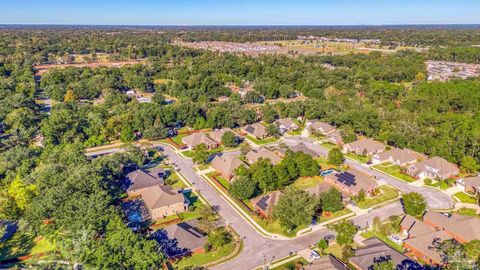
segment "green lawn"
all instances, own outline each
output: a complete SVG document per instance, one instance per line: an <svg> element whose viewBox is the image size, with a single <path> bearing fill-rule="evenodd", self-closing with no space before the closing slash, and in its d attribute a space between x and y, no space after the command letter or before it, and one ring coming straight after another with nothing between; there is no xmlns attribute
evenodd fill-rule
<svg viewBox="0 0 480 270"><path fill-rule="evenodd" d="M327 170L331 168L338 169L338 166L335 166L328 163L328 159L320 156L316 160L317 162L320 166L321 170Z"/></svg>
<svg viewBox="0 0 480 270"><path fill-rule="evenodd" d="M187 187L183 181L182 181L177 173L178 172L172 172L165 180L166 183L176 189L186 188Z"/></svg>
<svg viewBox="0 0 480 270"><path fill-rule="evenodd" d="M224 151L224 147L220 146L220 147L215 148L208 151L208 152L210 155ZM188 158L192 158L194 153L193 150L186 150L181 152L184 156Z"/></svg>
<svg viewBox="0 0 480 270"><path fill-rule="evenodd" d="M343 155L346 157L348 157L354 160L358 161L362 163L367 163L369 161L369 157L367 156L362 156L352 153L347 153Z"/></svg>
<svg viewBox="0 0 480 270"><path fill-rule="evenodd" d="M171 136L171 140L172 140L179 145L183 145L182 138L183 138L189 135L190 134L179 134L179 135L172 137Z"/></svg>
<svg viewBox="0 0 480 270"><path fill-rule="evenodd" d="M480 215L478 214L476 209L463 207L457 211L455 212L461 215L469 216L478 217L480 218Z"/></svg>
<svg viewBox="0 0 480 270"><path fill-rule="evenodd" d="M235 250L235 244L232 240L232 243L223 246L215 250L204 253L199 254L195 254L189 257L183 259L179 261L174 264L175 269L184 269L190 266L193 267L198 267L217 260L230 254Z"/></svg>
<svg viewBox="0 0 480 270"><path fill-rule="evenodd" d="M267 144L276 142L280 139L277 138L271 137L265 139L259 140L249 135L246 135L246 138L254 143L258 145Z"/></svg>
<svg viewBox="0 0 480 270"><path fill-rule="evenodd" d="M300 128L299 129L292 131L287 132L287 134L294 136L298 136L301 135L303 130Z"/></svg>
<svg viewBox="0 0 480 270"><path fill-rule="evenodd" d="M185 151L180 152L184 155L184 156L188 158L192 158L193 156L193 151L191 150L187 150Z"/></svg>
<svg viewBox="0 0 480 270"><path fill-rule="evenodd" d="M396 165L394 165L390 163L381 163L383 164L378 164L372 167L374 168L391 175L400 179L406 182L413 182L418 180L415 178L406 174L401 173L400 171L400 167Z"/></svg>
<svg viewBox="0 0 480 270"><path fill-rule="evenodd" d="M358 208L367 209L375 205L395 198L398 197L398 191L395 189L391 187L383 185L383 186L378 187L381 193L378 195L374 197L370 198L366 198L361 202L357 203Z"/></svg>
<svg viewBox="0 0 480 270"><path fill-rule="evenodd" d="M253 219L263 228L269 232L272 233L282 235L288 237L292 237L296 236L297 232L301 230L306 228L308 226L301 226L294 229L290 231L287 231L284 227L280 225L279 221L275 220L268 219L264 219L258 216L254 215L253 214Z"/></svg>
<svg viewBox="0 0 480 270"><path fill-rule="evenodd" d="M213 180L211 181L215 181L213 177L215 177L222 186L228 190L230 187L230 182L224 178L220 176L217 172L212 172L207 174L207 176Z"/></svg>
<svg viewBox="0 0 480 270"><path fill-rule="evenodd" d="M458 199L463 203L467 203L476 204L477 202L476 198L471 196L468 194L464 192L459 192L452 195L454 196Z"/></svg>
<svg viewBox="0 0 480 270"><path fill-rule="evenodd" d="M44 238L36 239L29 234L21 231L17 231L11 238L6 241L0 243L0 260L6 260L16 258L20 256L29 255L34 255L43 253L47 253L55 250L55 245Z"/></svg>
<svg viewBox="0 0 480 270"><path fill-rule="evenodd" d="M338 146L334 144L329 142L325 142L327 143L322 143L321 146L323 146L325 148L329 149L329 150L334 148Z"/></svg>
<svg viewBox="0 0 480 270"><path fill-rule="evenodd" d="M448 184L445 183L447 182L439 181L434 181L433 183L429 184L425 184L425 186L428 186L437 188L443 190L445 190L449 188Z"/></svg>
<svg viewBox="0 0 480 270"><path fill-rule="evenodd" d="M319 176L315 176L311 177L303 177L299 178L294 182L291 185L299 189L305 189L316 186L318 184L323 182L323 177Z"/></svg>
<svg viewBox="0 0 480 270"><path fill-rule="evenodd" d="M200 166L199 164L197 168L200 170L206 170L207 169L212 165L208 164L201 164Z"/></svg>
<svg viewBox="0 0 480 270"><path fill-rule="evenodd" d="M370 231L360 234L361 236L365 238L376 237L383 241L384 242L391 247L398 251L402 253L404 252L403 246L392 241L386 236L382 234L370 230Z"/></svg>
<svg viewBox="0 0 480 270"><path fill-rule="evenodd" d="M334 212L329 216L321 216L317 222L317 223L321 223L326 222L335 218L336 218L353 213L350 209L346 208L343 209L335 212Z"/></svg>
<svg viewBox="0 0 480 270"><path fill-rule="evenodd" d="M342 249L340 245L336 244L330 246L323 252L326 254L331 254L336 257L339 258L343 257L342 256Z"/></svg>
<svg viewBox="0 0 480 270"><path fill-rule="evenodd" d="M297 269L295 268L298 264L299 265L303 266L309 263L305 259L301 257L300 258L290 261L273 268L269 268L272 270L286 270Z"/></svg>

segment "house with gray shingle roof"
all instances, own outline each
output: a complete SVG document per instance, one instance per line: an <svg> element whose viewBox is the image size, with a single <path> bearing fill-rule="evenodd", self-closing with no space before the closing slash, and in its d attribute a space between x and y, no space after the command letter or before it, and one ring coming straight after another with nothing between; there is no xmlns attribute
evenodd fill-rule
<svg viewBox="0 0 480 270"><path fill-rule="evenodd" d="M461 179L458 180L457 183L464 187L464 191L469 193L476 194L474 195L480 194L480 175L479 175L472 177L468 177Z"/></svg>
<svg viewBox="0 0 480 270"><path fill-rule="evenodd" d="M266 148L261 148L259 149L253 149L249 152L247 153L246 158L250 164L256 163L259 159L269 159L272 164L274 165L280 163L282 160L282 158Z"/></svg>
<svg viewBox="0 0 480 270"><path fill-rule="evenodd" d="M414 163L419 160L423 160L427 158L427 156L409 149L392 148L392 149L379 153L373 155L372 159L372 163L375 164L389 162L399 166L406 166Z"/></svg>
<svg viewBox="0 0 480 270"><path fill-rule="evenodd" d="M289 131L298 130L299 128L299 126L293 122L294 121L290 118L283 118L275 121L274 123L279 129L281 133L283 133Z"/></svg>
<svg viewBox="0 0 480 270"><path fill-rule="evenodd" d="M320 257L322 258L317 259L310 263L302 267L303 270L350 270L350 269L347 264L343 262L339 259L330 254L328 255Z"/></svg>
<svg viewBox="0 0 480 270"><path fill-rule="evenodd" d="M211 132L210 134L210 138L216 142L217 144L221 144L222 142L222 136L227 132L231 132L235 134L232 129L228 128L223 128L221 129L217 129Z"/></svg>
<svg viewBox="0 0 480 270"><path fill-rule="evenodd" d="M343 147L343 151L346 152L350 152L363 156L371 156L378 153L383 152L385 148L384 144L369 138L365 139L361 139L350 143L345 144Z"/></svg>
<svg viewBox="0 0 480 270"><path fill-rule="evenodd" d="M421 179L429 178L434 179L439 179L444 180L455 176L459 174L459 169L457 165L446 160L440 157L436 156L426 160L415 163L411 165L407 168L407 172L411 175L417 177Z"/></svg>
<svg viewBox="0 0 480 270"><path fill-rule="evenodd" d="M198 219L194 219L188 221L168 226L154 233L153 236L159 243L161 250L170 258L178 258L192 254L204 252L204 247L207 242L207 235L202 232L198 227Z"/></svg>
<svg viewBox="0 0 480 270"><path fill-rule="evenodd" d="M308 129L313 133L318 133L324 135L336 130L334 126L324 122L318 121L314 121L309 123L308 124Z"/></svg>
<svg viewBox="0 0 480 270"><path fill-rule="evenodd" d="M150 213L151 219L156 220L161 219L167 216L181 213L186 211L189 204L189 202L182 192L171 187L166 185L157 185L147 189L141 193L141 197L148 209Z"/></svg>
<svg viewBox="0 0 480 270"><path fill-rule="evenodd" d="M155 186L160 184L164 184L164 170L161 168L156 168L154 169L146 170L140 169L127 174L127 178L129 182L129 185L127 189L127 194L130 196L137 196L150 187Z"/></svg>
<svg viewBox="0 0 480 270"><path fill-rule="evenodd" d="M350 263L358 269L365 270L371 270L374 264L379 261L391 260L396 267L408 264L417 264L406 256L400 253L386 244L382 241L377 238L373 237L367 239L363 242L365 246L359 247L355 250L355 256L349 259Z"/></svg>

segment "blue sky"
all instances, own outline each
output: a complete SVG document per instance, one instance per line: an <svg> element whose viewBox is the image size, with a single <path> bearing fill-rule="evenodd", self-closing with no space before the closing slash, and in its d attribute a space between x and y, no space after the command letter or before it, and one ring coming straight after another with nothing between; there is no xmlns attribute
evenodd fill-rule
<svg viewBox="0 0 480 270"><path fill-rule="evenodd" d="M332 0L328 1L320 0L289 1L283 0L272 1L268 0L174 0L167 1L158 0L46 0L0 0L0 24L88 24L157 25L312 25L421 24L480 24L480 0Z"/></svg>

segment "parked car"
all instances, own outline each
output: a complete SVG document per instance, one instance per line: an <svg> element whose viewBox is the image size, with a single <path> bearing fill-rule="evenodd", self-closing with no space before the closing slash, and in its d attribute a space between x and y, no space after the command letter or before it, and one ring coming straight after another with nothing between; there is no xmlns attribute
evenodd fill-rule
<svg viewBox="0 0 480 270"><path fill-rule="evenodd" d="M397 236L395 235L389 235L391 236L387 237L395 243L398 244L402 244L403 241Z"/></svg>
<svg viewBox="0 0 480 270"><path fill-rule="evenodd" d="M315 250L311 250L310 255L311 258L318 259L320 258L320 255Z"/></svg>

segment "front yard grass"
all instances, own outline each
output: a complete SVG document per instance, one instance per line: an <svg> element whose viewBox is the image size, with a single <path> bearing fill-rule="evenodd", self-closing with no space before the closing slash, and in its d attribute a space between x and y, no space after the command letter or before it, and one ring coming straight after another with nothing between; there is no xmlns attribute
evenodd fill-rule
<svg viewBox="0 0 480 270"><path fill-rule="evenodd" d="M292 187L293 186L299 189L305 189L316 186L317 185L323 182L323 177L319 176L314 176L312 177L303 177L299 178L292 183Z"/></svg>
<svg viewBox="0 0 480 270"><path fill-rule="evenodd" d="M328 142L324 143L322 143L321 146L330 150L338 146L335 145L335 144Z"/></svg>
<svg viewBox="0 0 480 270"><path fill-rule="evenodd" d="M402 173L401 174L400 168L399 166L391 164L392 163L381 163L383 164L378 164L372 167L374 168L385 173L389 174L406 182L410 183L418 180L413 177Z"/></svg>
<svg viewBox="0 0 480 270"><path fill-rule="evenodd" d="M211 172L207 174L206 175L213 181L215 181L215 178L225 189L229 190L230 186L230 182L224 178L220 176L220 174L216 172Z"/></svg>
<svg viewBox="0 0 480 270"><path fill-rule="evenodd" d="M297 269L295 268L297 265L301 265L304 266L308 264L308 260L307 262L304 258L301 257L285 263L273 268L269 268L272 270L286 270Z"/></svg>
<svg viewBox="0 0 480 270"><path fill-rule="evenodd" d="M321 170L335 169L338 169L337 166L332 165L328 163L328 159L320 156L321 157L316 158L317 163L320 165Z"/></svg>
<svg viewBox="0 0 480 270"><path fill-rule="evenodd" d="M367 156L362 156L352 153L347 153L343 155L346 157L348 157L352 159L362 163L366 163L368 162L370 158Z"/></svg>
<svg viewBox="0 0 480 270"><path fill-rule="evenodd" d="M301 135L303 130L300 128L299 129L291 131L288 131L287 133L288 135L297 136Z"/></svg>
<svg viewBox="0 0 480 270"><path fill-rule="evenodd" d="M331 213L331 215L329 216L324 216L322 215L317 221L317 223L321 223L329 221L333 219L353 213L351 210L345 207L341 210Z"/></svg>
<svg viewBox="0 0 480 270"><path fill-rule="evenodd" d="M232 240L232 242L216 249L208 252L203 253L195 254L189 257L187 257L175 263L174 262L175 269L184 269L190 267L198 267L217 260L230 254L234 251L236 243Z"/></svg>
<svg viewBox="0 0 480 270"><path fill-rule="evenodd" d="M17 258L18 257L28 255L38 255L47 253L51 252L55 250L55 244L50 242L46 239L42 237L35 238L29 234L22 231L16 231L11 238L3 242L0 242L0 261Z"/></svg>
<svg viewBox="0 0 480 270"><path fill-rule="evenodd" d="M357 206L362 209L367 209L373 206L381 203L395 198L399 196L398 191L395 189L391 187L383 185L378 188L380 190L380 194L374 197L370 198L366 198L362 201L357 203Z"/></svg>
<svg viewBox="0 0 480 270"><path fill-rule="evenodd" d="M372 230L360 234L361 236L367 239L371 237L377 237L388 245L401 253L402 253L405 251L401 244L398 244L389 239L388 236L386 236L380 233L379 233Z"/></svg>
<svg viewBox="0 0 480 270"><path fill-rule="evenodd" d="M471 196L468 194L464 192L457 192L459 193L455 193L453 196L460 200L463 204L464 203L476 204L477 202L476 198Z"/></svg>
<svg viewBox="0 0 480 270"><path fill-rule="evenodd" d="M269 137L265 139L258 140L255 138L249 135L246 135L246 138L254 143L258 145L268 144L270 143L274 143L278 141L280 139L273 137Z"/></svg>
<svg viewBox="0 0 480 270"><path fill-rule="evenodd" d="M185 188L187 187L183 181L182 181L177 173L178 172L172 172L165 180L165 182L173 188L176 189L180 189Z"/></svg>
<svg viewBox="0 0 480 270"><path fill-rule="evenodd" d="M180 134L178 135L170 138L170 139L179 145L183 145L183 143L182 138L183 138L189 135L190 134Z"/></svg>
<svg viewBox="0 0 480 270"><path fill-rule="evenodd" d="M263 228L267 231L271 233L282 235L288 237L295 237L298 231L299 231L306 228L308 226L300 226L290 231L286 230L283 226L281 226L280 222L276 220L266 219L260 217L256 215L252 215L253 219Z"/></svg>

